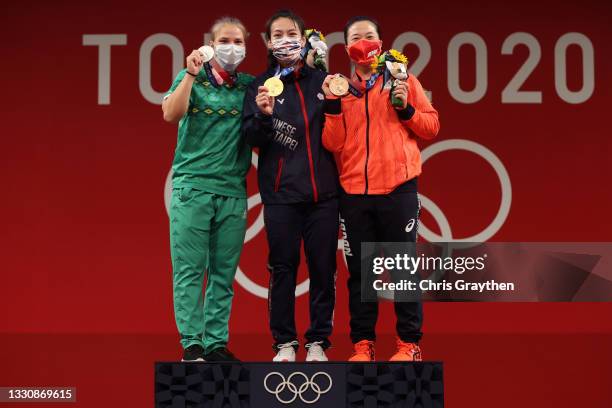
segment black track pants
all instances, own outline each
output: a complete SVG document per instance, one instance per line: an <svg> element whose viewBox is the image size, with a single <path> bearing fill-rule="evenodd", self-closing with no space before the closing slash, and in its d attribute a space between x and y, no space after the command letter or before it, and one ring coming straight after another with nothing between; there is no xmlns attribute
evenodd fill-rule
<svg viewBox="0 0 612 408"><path fill-rule="evenodd" d="M349 271L348 283L351 339L353 343L363 340L376 340L375 328L378 316L378 302L362 302L361 261L361 242L416 242L420 206L415 186L410 192L406 188L386 195L353 195L342 193L340 201L341 224L346 233L345 253ZM421 339L422 313L422 304L414 302L395 302L394 306L397 319L396 328L398 336L405 342L417 342ZM371 286L364 285L364 287L374 290Z"/></svg>
<svg viewBox="0 0 612 408"><path fill-rule="evenodd" d="M336 198L316 203L278 204L264 206L264 219L269 248L269 261L270 279L268 305L269 309L270 328L276 345L297 340L295 320L295 293L298 267L300 262L300 246L302 239L309 272L310 327L305 334L307 342L321 341L324 348L329 346L329 337L332 331L332 320L335 300L336 256L338 245L338 230L339 226L338 201Z"/></svg>

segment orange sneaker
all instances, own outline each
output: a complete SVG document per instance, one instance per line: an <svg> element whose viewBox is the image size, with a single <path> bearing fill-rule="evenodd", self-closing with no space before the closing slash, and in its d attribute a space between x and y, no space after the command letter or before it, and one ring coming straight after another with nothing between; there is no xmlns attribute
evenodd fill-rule
<svg viewBox="0 0 612 408"><path fill-rule="evenodd" d="M354 344L354 350L351 356L348 361L353 362L367 362L375 360L374 342L369 340L363 340Z"/></svg>
<svg viewBox="0 0 612 408"><path fill-rule="evenodd" d="M422 361L421 350L419 346L415 343L405 342L398 338L397 341L397 352L390 359L390 361Z"/></svg>

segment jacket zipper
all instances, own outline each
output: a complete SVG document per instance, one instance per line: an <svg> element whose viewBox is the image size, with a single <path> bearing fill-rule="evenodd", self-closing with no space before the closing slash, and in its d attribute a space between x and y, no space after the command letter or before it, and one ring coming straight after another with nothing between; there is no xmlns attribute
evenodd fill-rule
<svg viewBox="0 0 612 408"><path fill-rule="evenodd" d="M365 190L364 194L368 194L368 172L369 150L369 129L370 125L368 105L368 94L369 92L366 88L365 95L365 103L366 125L366 149L365 172Z"/></svg>
<svg viewBox="0 0 612 408"><path fill-rule="evenodd" d="M296 88L298 91L300 98L302 113L305 121L306 137L307 149L309 164L311 180L313 192L313 197L315 202L319 201L318 200L318 193L315 180L314 172L314 168L311 148L310 139L309 123L305 104L304 97L296 77L295 82Z"/></svg>
<svg viewBox="0 0 612 408"><path fill-rule="evenodd" d="M282 172L283 164L283 157L280 157L278 161L277 173L275 181L274 191L277 192L279 189L280 181Z"/></svg>

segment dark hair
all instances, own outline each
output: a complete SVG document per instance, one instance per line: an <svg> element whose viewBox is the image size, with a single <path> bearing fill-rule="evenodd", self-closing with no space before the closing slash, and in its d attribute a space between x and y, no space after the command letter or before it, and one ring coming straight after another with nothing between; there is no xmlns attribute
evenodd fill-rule
<svg viewBox="0 0 612 408"><path fill-rule="evenodd" d="M292 11L287 9L282 9L277 11L270 17L266 23L266 39L269 40L271 39L271 27L274 22L275 21L280 18L287 18L294 21L298 27L301 35L304 35L305 25L304 20L300 16L296 14Z"/></svg>
<svg viewBox="0 0 612 408"><path fill-rule="evenodd" d="M354 24L361 21L366 21L372 23L375 27L376 31L380 38L380 30L378 21L368 16L361 15L359 16L355 16L349 19L344 28L344 38L345 44L348 44L348 39L347 37L349 28Z"/></svg>
<svg viewBox="0 0 612 408"><path fill-rule="evenodd" d="M282 9L277 11L267 20L266 25L266 30L265 34L266 40L271 40L271 27L274 22L275 21L280 18L287 18L295 22L302 36L304 35L305 28L305 24L303 19L292 11L287 9ZM268 50L268 66L272 67L277 65L277 61L270 50Z"/></svg>

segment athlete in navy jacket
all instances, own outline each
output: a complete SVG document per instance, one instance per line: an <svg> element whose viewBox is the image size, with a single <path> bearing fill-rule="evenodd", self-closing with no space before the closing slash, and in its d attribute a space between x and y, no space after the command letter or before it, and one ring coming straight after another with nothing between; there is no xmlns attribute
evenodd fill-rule
<svg viewBox="0 0 612 408"><path fill-rule="evenodd" d="M246 93L243 114L243 135L251 146L259 148L258 169L258 184L264 207L264 219L269 248L268 267L270 271L269 298L270 327L274 339L275 361L294 361L298 344L295 323L295 289L302 239L308 266L310 282L310 326L306 333L307 361L327 361L324 351L329 345L335 296L336 257L339 222L337 195L339 187L337 171L332 154L323 147L322 140L324 96L320 88L327 74L303 63L300 52L305 43L303 20L291 12L281 10L268 21L267 29L268 47L272 56L270 68L251 83ZM270 96L263 82L279 74L285 88L278 97Z"/></svg>

